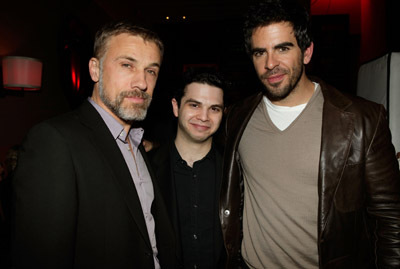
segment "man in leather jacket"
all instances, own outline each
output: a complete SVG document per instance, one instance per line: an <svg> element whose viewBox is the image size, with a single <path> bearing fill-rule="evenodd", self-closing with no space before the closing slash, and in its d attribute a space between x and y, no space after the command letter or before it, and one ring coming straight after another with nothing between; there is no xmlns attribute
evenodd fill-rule
<svg viewBox="0 0 400 269"><path fill-rule="evenodd" d="M262 91L236 104L229 109L226 121L226 146L224 156L222 189L220 201L220 216L224 240L228 256L227 268L400 268L400 175L391 136L383 106L355 97L347 96L320 80L307 77L303 66L310 62L314 46L309 34L308 14L304 8L292 0L268 0L251 8L245 22L245 34L246 48L253 62L256 72L264 87Z"/></svg>

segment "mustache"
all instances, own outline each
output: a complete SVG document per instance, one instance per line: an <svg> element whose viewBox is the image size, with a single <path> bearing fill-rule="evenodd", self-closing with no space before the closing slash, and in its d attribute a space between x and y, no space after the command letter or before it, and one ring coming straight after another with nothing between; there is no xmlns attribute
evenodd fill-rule
<svg viewBox="0 0 400 269"><path fill-rule="evenodd" d="M130 97L138 97L146 100L151 98L149 94L143 91L138 90L135 90L131 91L124 91L119 94L120 99L121 98Z"/></svg>
<svg viewBox="0 0 400 269"><path fill-rule="evenodd" d="M273 68L275 69L269 70L268 70L259 77L262 79L266 79L273 75L280 73L281 74L287 74L289 73L286 69L278 67Z"/></svg>

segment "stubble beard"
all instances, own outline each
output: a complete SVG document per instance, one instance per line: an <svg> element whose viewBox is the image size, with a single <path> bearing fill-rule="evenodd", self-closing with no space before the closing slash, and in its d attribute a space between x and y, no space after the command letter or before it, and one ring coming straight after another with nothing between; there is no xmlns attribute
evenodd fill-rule
<svg viewBox="0 0 400 269"><path fill-rule="evenodd" d="M279 87L282 82L279 82L274 84L268 85L266 81L269 76L276 74L290 74L289 70L279 67L279 66L260 75L260 79L264 87L264 92L268 99L272 101L279 101L283 100L289 96L297 86L301 78L304 71L304 66L305 65L301 64L301 58L299 64L294 67L292 75L290 76L288 84L284 85L280 88Z"/></svg>
<svg viewBox="0 0 400 269"><path fill-rule="evenodd" d="M118 117L123 120L128 122L135 121L141 121L145 119L147 114L148 107L150 106L152 98L149 94L140 90L124 91L120 92L117 97L113 100L107 93L105 89L103 83L103 79L102 64L101 62L100 67L99 89L99 94L100 98L105 105ZM136 97L143 98L144 102L139 104L133 103L125 106L121 105L126 97Z"/></svg>

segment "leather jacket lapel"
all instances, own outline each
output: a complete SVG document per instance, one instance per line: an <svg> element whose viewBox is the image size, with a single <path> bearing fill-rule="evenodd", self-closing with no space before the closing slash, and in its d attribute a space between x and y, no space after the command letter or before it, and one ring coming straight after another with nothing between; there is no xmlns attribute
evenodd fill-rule
<svg viewBox="0 0 400 269"><path fill-rule="evenodd" d="M335 192L340 182L345 165L349 154L354 128L354 114L344 111L350 104L350 100L343 96L335 90L330 88L328 93L325 85L321 85L324 95L324 101L322 131L321 148L319 170L318 192L319 198L319 220L318 225L319 235L321 235L326 224L330 210L334 201Z"/></svg>

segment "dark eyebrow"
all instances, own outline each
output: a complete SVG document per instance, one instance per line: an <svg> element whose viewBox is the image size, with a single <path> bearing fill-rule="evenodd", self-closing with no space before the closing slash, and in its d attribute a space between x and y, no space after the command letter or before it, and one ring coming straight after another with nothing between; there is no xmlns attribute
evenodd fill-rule
<svg viewBox="0 0 400 269"><path fill-rule="evenodd" d="M224 105L222 104L216 104L211 106L212 107L217 107L221 109L221 111L224 107Z"/></svg>
<svg viewBox="0 0 400 269"><path fill-rule="evenodd" d="M191 98L187 100L186 99L185 104L188 103L193 103L201 105L202 103L194 99ZM224 109L224 105L222 104L214 104L209 107L217 107L221 109L222 110Z"/></svg>
<svg viewBox="0 0 400 269"><path fill-rule="evenodd" d="M277 49L285 47L294 47L294 44L291 42L284 42L279 44L278 44L273 47L276 49Z"/></svg>
<svg viewBox="0 0 400 269"><path fill-rule="evenodd" d="M284 42L279 44L278 44L274 46L274 49L279 49L285 47L294 47L294 44L291 42ZM253 48L251 51L252 54L256 53L260 53L268 51L264 48Z"/></svg>
<svg viewBox="0 0 400 269"><path fill-rule="evenodd" d="M191 99L188 99L184 102L186 103L190 103L190 102L198 104L200 104L202 103L194 99L190 98Z"/></svg>
<svg viewBox="0 0 400 269"><path fill-rule="evenodd" d="M266 49L264 48L252 48L251 50L251 54L253 54L257 52L257 53L262 52L266 52Z"/></svg>
<svg viewBox="0 0 400 269"><path fill-rule="evenodd" d="M189 100L188 98L185 102L185 103L189 103L192 102L190 103L202 104L201 102L191 98ZM222 104L214 104L209 107L218 107L222 109L224 108L224 105Z"/></svg>

